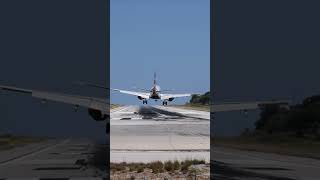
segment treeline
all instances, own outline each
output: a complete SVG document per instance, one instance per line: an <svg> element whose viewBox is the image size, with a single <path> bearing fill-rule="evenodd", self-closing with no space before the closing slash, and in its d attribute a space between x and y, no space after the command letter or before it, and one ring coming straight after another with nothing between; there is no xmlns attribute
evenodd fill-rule
<svg viewBox="0 0 320 180"><path fill-rule="evenodd" d="M289 108L284 108L280 106L276 105L268 105L263 107L260 115L260 119L255 123L256 129L257 131L261 131L266 132L270 134L275 133L287 133L295 135L300 137L307 136L320 138L320 95L305 98L302 103L292 106Z"/></svg>
<svg viewBox="0 0 320 180"><path fill-rule="evenodd" d="M206 105L210 105L210 92L211 91L204 93L206 94L198 95L195 94L193 95L192 96L190 100L190 104L195 104Z"/></svg>

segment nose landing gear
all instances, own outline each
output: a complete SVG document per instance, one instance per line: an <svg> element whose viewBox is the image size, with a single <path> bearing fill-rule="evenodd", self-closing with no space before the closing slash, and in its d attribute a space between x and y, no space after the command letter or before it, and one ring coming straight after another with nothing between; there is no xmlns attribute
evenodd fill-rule
<svg viewBox="0 0 320 180"><path fill-rule="evenodd" d="M166 106L167 105L167 101L163 101L163 106Z"/></svg>
<svg viewBox="0 0 320 180"><path fill-rule="evenodd" d="M147 100L143 100L143 104L148 104Z"/></svg>

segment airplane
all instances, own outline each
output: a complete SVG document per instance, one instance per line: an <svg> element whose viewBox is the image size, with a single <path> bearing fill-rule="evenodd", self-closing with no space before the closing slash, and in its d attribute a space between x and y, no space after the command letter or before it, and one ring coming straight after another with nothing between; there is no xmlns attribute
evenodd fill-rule
<svg viewBox="0 0 320 180"><path fill-rule="evenodd" d="M63 103L70 104L74 106L76 112L80 106L88 109L88 114L96 121L102 121L107 120L109 124L110 116L110 104L106 98L100 98L89 96L80 96L55 92L44 91L14 87L15 86L0 85L0 90L30 95L35 98L41 99L41 102L45 103L48 101L53 101ZM252 102L231 102L215 104L212 103L210 111L211 113L231 111L242 111L246 113L249 110L258 109L266 105L271 104L276 104L287 107L289 101L256 101ZM117 89L112 89L119 92L136 96L146 104L148 99L153 99L157 100L160 99L164 101L167 106L167 101L171 101L175 98L180 97L186 97L192 94L162 94L160 87L156 83L156 79L155 77L153 86L149 92L138 92L128 91ZM88 85L109 90L111 89L101 86L92 84L86 84Z"/></svg>
<svg viewBox="0 0 320 180"><path fill-rule="evenodd" d="M155 101L160 100L164 101L161 103L165 106L166 105L168 105L168 101L172 101L176 98L193 96L192 95L191 93L187 94L165 94L161 92L170 91L168 90L161 90L160 86L157 83L156 77L156 73L154 73L154 79L152 88L149 90L143 89L139 89L144 91L145 92L140 92L130 91L118 89L112 89L111 87L111 90L117 91L121 93L132 95L136 96L140 101L141 99L143 104L148 104L148 99L154 99Z"/></svg>

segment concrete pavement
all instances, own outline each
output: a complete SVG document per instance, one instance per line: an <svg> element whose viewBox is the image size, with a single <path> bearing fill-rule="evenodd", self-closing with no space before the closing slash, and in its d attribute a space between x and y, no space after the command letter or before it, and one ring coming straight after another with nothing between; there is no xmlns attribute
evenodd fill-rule
<svg viewBox="0 0 320 180"><path fill-rule="evenodd" d="M111 111L111 134L110 138L111 152L111 162L120 162L124 161L131 162L148 162L156 160L180 160L197 158L195 159L204 159L209 163L210 157L210 123L209 119L201 118L210 113L208 112L196 112L191 116L182 108L180 112L177 108L173 109L169 107L151 106L144 105L146 106L127 106ZM199 117L194 116L197 113Z"/></svg>
<svg viewBox="0 0 320 180"><path fill-rule="evenodd" d="M212 162L218 169L213 169L213 173L218 177L220 176L227 177L231 179L255 179L257 178L262 179L280 179L312 180L316 180L320 178L320 160L316 159L282 155L271 153L266 153L250 151L246 151L213 146L211 153L212 157Z"/></svg>
<svg viewBox="0 0 320 180"><path fill-rule="evenodd" d="M74 179L72 180L81 179L102 179L106 177L106 165L107 159L101 159L106 151L106 146L94 143L93 141L86 139L53 139L41 143L33 144L4 151L0 151L0 179Z"/></svg>

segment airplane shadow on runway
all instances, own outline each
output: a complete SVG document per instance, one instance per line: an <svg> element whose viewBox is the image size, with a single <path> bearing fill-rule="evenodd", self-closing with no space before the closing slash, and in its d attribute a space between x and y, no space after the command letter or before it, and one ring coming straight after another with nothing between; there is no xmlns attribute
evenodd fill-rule
<svg viewBox="0 0 320 180"><path fill-rule="evenodd" d="M157 118L161 115L153 111L148 107L144 106L140 106L138 111L137 114L138 114L143 117L141 118L144 119L150 119Z"/></svg>
<svg viewBox="0 0 320 180"><path fill-rule="evenodd" d="M166 111L161 109L156 108L151 106L140 106L138 111L137 114L138 114L143 117L141 118L144 119L154 119L158 121L160 121L158 120L164 121L179 119L183 119L188 117L179 113Z"/></svg>

